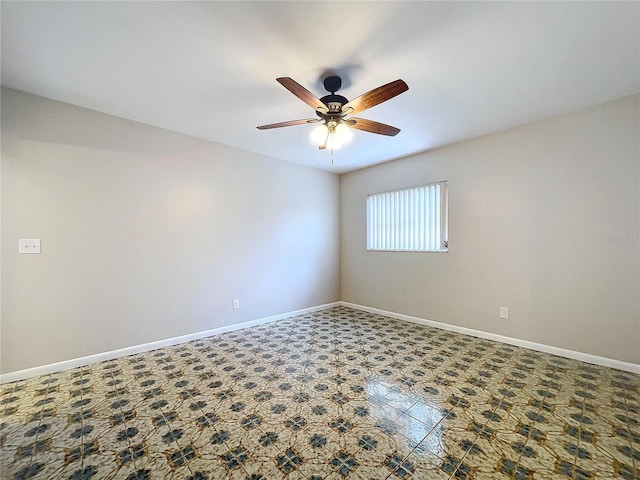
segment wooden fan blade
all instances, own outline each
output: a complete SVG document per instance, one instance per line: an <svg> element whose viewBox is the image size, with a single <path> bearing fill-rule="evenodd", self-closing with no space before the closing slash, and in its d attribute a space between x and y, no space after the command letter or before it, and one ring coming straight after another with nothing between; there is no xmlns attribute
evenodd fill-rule
<svg viewBox="0 0 640 480"><path fill-rule="evenodd" d="M355 118L351 117L347 123L353 128L372 133L390 136L396 136L400 131L398 128L375 121L359 118ZM352 120L355 123L351 123Z"/></svg>
<svg viewBox="0 0 640 480"><path fill-rule="evenodd" d="M399 79L377 88L366 93L349 102L342 107L342 112L346 114L354 114L377 105L394 97L408 90L408 86L403 80Z"/></svg>
<svg viewBox="0 0 640 480"><path fill-rule="evenodd" d="M314 109L326 109L327 108L325 104L308 90L292 79L288 77L281 77L276 79L283 86Z"/></svg>
<svg viewBox="0 0 640 480"><path fill-rule="evenodd" d="M292 126L304 124L316 123L322 120L320 119L303 119L299 120L295 120L270 124L260 126L256 127L261 130L276 128Z"/></svg>

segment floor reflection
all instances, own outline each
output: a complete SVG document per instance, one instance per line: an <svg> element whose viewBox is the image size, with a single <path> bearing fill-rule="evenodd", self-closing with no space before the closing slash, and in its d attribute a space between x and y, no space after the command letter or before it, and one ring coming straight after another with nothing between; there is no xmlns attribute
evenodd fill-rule
<svg viewBox="0 0 640 480"><path fill-rule="evenodd" d="M420 453L428 451L438 456L442 456L444 452L442 441L443 424L441 422L446 415L441 409L434 405L428 403L420 396L402 388L402 386L392 384L377 376L367 377L365 387L371 406L370 415L377 420L376 425L379 429L388 434L398 433L407 439L408 446L415 449Z"/></svg>

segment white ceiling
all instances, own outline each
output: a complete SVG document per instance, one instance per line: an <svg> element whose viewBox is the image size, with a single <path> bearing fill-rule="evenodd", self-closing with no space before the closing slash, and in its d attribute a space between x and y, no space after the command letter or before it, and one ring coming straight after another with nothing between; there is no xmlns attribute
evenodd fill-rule
<svg viewBox="0 0 640 480"><path fill-rule="evenodd" d="M345 172L640 92L640 2L157 2L2 2L2 85L148 124L330 171ZM357 116L396 126L402 130L395 138L356 131L350 144L335 153L334 166L328 151L320 151L309 142L310 124L259 132L257 125L314 117L312 109L277 83L275 77L290 76L319 97L325 94L321 79L328 70L344 76L341 94L350 99L399 77L407 82L410 90Z"/></svg>

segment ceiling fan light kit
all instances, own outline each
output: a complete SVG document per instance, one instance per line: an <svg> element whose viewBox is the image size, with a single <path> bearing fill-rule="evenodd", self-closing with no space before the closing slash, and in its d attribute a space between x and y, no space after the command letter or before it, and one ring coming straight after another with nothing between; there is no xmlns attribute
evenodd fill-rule
<svg viewBox="0 0 640 480"><path fill-rule="evenodd" d="M339 149L351 139L353 135L350 129L346 125L345 123L337 123L331 120L330 122L324 123L314 128L311 133L311 141L321 148L325 148L333 150Z"/></svg>
<svg viewBox="0 0 640 480"><path fill-rule="evenodd" d="M357 113L372 107L390 99L409 89L404 81L399 79L370 91L351 101L341 95L336 94L343 83L339 76L328 76L323 82L325 88L329 93L320 99L289 77L282 77L275 79L291 92L314 109L318 118L296 120L258 126L260 130L315 123L322 123L311 132L311 139L322 149L338 149L351 138L352 133L349 127L376 134L394 136L401 131L397 128L375 121L346 116Z"/></svg>

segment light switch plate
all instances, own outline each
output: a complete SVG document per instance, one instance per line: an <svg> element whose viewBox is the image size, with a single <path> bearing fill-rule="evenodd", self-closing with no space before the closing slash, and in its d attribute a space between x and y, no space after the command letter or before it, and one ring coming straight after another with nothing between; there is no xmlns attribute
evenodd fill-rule
<svg viewBox="0 0 640 480"><path fill-rule="evenodd" d="M41 254L41 239L19 239L19 254Z"/></svg>

